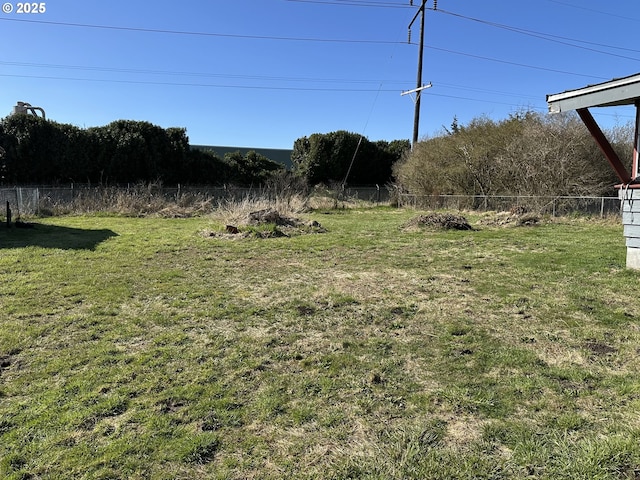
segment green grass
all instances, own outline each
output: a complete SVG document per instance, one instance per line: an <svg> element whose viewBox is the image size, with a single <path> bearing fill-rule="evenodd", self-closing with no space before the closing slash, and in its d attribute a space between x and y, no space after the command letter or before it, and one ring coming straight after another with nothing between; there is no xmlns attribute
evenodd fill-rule
<svg viewBox="0 0 640 480"><path fill-rule="evenodd" d="M95 479L289 478L330 479L560 478L607 479L636 478L640 475L639 307L634 290L640 274L625 269L625 247L620 223L567 219L533 227L485 228L469 217L478 231L406 231L400 227L418 212L378 208L310 213L328 232L283 238L229 240L202 234L224 228L211 218L171 219L103 217L64 217L39 220L35 229L0 229L0 478Z"/></svg>

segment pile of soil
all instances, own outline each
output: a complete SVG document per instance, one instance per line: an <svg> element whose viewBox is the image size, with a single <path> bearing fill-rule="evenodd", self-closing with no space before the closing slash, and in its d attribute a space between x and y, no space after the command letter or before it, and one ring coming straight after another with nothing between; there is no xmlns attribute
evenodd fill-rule
<svg viewBox="0 0 640 480"><path fill-rule="evenodd" d="M458 215L442 213L430 213L432 214L420 215L412 219L404 225L404 228L421 227L425 227L437 229L448 229L463 230L474 230L465 217Z"/></svg>

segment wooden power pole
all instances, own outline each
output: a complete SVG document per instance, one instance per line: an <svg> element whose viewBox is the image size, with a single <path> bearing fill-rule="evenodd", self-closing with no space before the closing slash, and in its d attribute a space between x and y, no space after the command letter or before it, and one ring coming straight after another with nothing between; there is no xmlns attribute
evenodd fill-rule
<svg viewBox="0 0 640 480"><path fill-rule="evenodd" d="M424 39L425 19L425 8L428 0L421 0L421 5L418 11L409 25L409 31L417 18L420 16L420 31L419 42L418 63L416 89L411 91L416 93L414 116L414 122L412 142L412 148L417 143L419 135L419 129L421 102L421 94L422 90L431 86L423 86L422 80L423 68ZM434 0L434 10L437 9L437 0Z"/></svg>
<svg viewBox="0 0 640 480"><path fill-rule="evenodd" d="M422 4L420 8L421 15L420 26L419 51L418 56L418 64L416 88L422 87L423 60L424 42L425 11L425 7L427 0L422 0ZM417 91L416 98L414 116L414 125L413 130L412 145L416 144L418 140L419 132L420 111L421 103L421 91Z"/></svg>

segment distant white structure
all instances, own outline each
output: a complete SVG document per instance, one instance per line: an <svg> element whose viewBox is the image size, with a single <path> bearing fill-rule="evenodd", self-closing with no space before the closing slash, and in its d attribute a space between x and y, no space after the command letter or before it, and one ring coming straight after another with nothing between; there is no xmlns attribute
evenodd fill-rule
<svg viewBox="0 0 640 480"><path fill-rule="evenodd" d="M40 107L35 107L25 102L18 101L16 105L13 108L12 115L21 114L28 114L30 113L36 116L38 116L36 112L38 111L41 112L43 119L46 119L46 115L44 109Z"/></svg>

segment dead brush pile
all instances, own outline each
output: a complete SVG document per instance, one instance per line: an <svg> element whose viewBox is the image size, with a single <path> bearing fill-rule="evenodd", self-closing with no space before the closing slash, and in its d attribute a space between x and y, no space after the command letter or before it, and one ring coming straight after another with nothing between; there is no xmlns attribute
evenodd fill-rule
<svg viewBox="0 0 640 480"><path fill-rule="evenodd" d="M278 210L271 208L267 208L262 210L251 212L247 215L245 222L248 225L255 225L272 224L279 226L295 227L299 226L303 223L298 219L282 215Z"/></svg>
<svg viewBox="0 0 640 480"><path fill-rule="evenodd" d="M543 220L542 216L538 213L525 211L515 211L502 212L486 212L479 221L480 224L492 227L511 227L532 226L539 225Z"/></svg>
<svg viewBox="0 0 640 480"><path fill-rule="evenodd" d="M465 217L458 215L443 213L431 213L417 216L407 222L403 226L404 229L412 229L427 228L449 230L474 230Z"/></svg>
<svg viewBox="0 0 640 480"><path fill-rule="evenodd" d="M295 217L288 216L281 213L275 208L269 207L262 209L248 212L245 216L232 224L227 222L223 232L208 231L204 232L205 236L232 239L253 237L258 238L268 238L287 237L305 234L316 233L323 233L327 231L316 221L311 221L305 222Z"/></svg>

